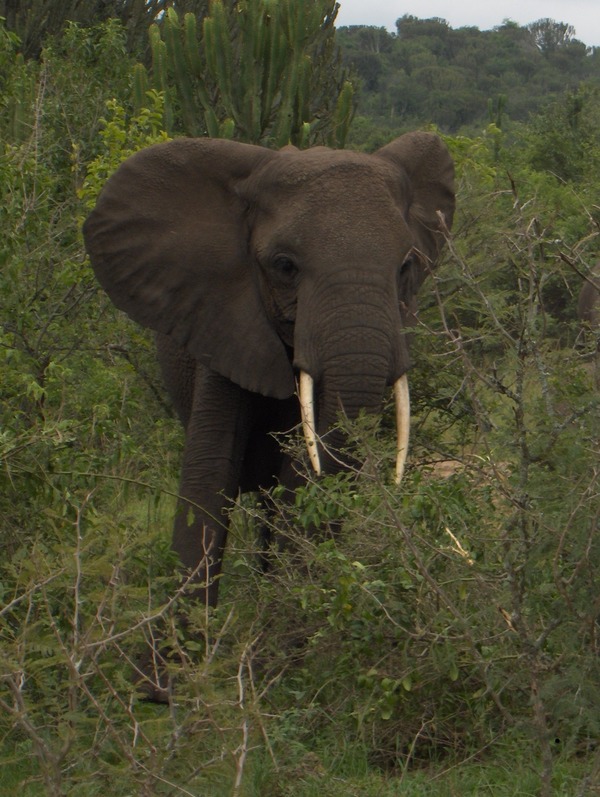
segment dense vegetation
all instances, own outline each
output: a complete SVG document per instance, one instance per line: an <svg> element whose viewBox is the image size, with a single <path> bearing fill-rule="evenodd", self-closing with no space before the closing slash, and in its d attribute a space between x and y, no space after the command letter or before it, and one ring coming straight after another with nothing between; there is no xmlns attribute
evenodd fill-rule
<svg viewBox="0 0 600 797"><path fill-rule="evenodd" d="M23 795L299 795L581 795L594 794L600 784L599 408L598 331L582 330L575 316L576 294L599 250L600 100L595 85L598 58L565 35L552 51L530 47L532 32L508 24L497 32L453 31L438 21L402 20L398 38L369 28L343 31L343 48L367 53L369 35L382 72L368 85L368 66L355 59L364 85L352 134L355 146L371 148L409 127L439 123L457 164L458 214L443 264L424 290L412 347L413 438L409 468L400 493L389 485L393 444L387 410L379 429L366 418L350 430L368 465L354 481L342 476L308 483L293 507L266 519L296 539L294 554L282 553L269 579L257 573L253 528L262 508L248 500L236 505L221 606L213 613L187 606L168 549L181 437L158 380L149 336L115 311L95 284L83 254L80 224L106 177L129 152L187 128L176 74L167 70L166 91L154 85L152 53L121 13L140 3L102 4L122 16L91 27L60 23L37 34L40 44L24 56L15 29L25 36L26 18L0 30L0 392L0 765L2 790ZM387 104L401 69L435 67L434 80L452 63L452 86L459 77L457 36L486 52L478 79L463 83L473 113L463 119L434 117L435 81L406 112ZM134 695L130 675L139 645L158 628L171 637L178 694L169 708L143 704ZM318 82L312 132L333 135L346 75L328 48L337 79ZM221 132L242 138L242 125L229 124L217 74L211 88ZM562 56L574 74L542 101L539 90ZM343 520L338 540L302 540L302 528ZM205 644L175 631L174 614L186 611ZM268 145L277 126L277 103L261 136ZM140 62L152 87L139 102ZM516 50L524 54L522 71L507 67ZM327 94L327 124L316 106ZM9 7L51 8L41 0Z"/></svg>
<svg viewBox="0 0 600 797"><path fill-rule="evenodd" d="M430 122L449 132L464 130L505 115L513 121L527 121L530 114L538 112L551 99L566 92L577 93L582 83L600 89L600 48L589 48L576 38L570 25L547 19L522 27L510 20L494 30L482 31L475 27L452 29L444 19L421 19L405 16L397 20L397 31L394 35L381 28L355 26L338 30L338 39L346 62L356 70L362 81L362 92L359 113L380 126L412 126Z"/></svg>

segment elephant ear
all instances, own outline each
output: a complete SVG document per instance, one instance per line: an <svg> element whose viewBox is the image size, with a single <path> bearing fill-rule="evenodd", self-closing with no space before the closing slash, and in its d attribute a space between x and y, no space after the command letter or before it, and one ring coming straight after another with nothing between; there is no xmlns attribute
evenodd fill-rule
<svg viewBox="0 0 600 797"><path fill-rule="evenodd" d="M84 224L84 240L97 278L115 305L141 324L171 336L195 358L247 390L279 398L290 396L294 390L293 373L284 346L266 317L248 250L247 207L236 188L276 154L263 148L224 140L180 139L146 148L125 161L104 186L95 208Z"/></svg>
<svg viewBox="0 0 600 797"><path fill-rule="evenodd" d="M375 155L393 164L399 171L399 187L406 183L406 177L409 183L408 202L405 212L409 226L415 238L415 248L420 255L425 257L425 269L430 268L435 264L444 242L444 227L451 229L455 205L454 178L454 164L447 147L437 135L425 132L415 132L404 135L377 151ZM439 212L443 215L444 223L439 219ZM400 200L406 203L406 196Z"/></svg>

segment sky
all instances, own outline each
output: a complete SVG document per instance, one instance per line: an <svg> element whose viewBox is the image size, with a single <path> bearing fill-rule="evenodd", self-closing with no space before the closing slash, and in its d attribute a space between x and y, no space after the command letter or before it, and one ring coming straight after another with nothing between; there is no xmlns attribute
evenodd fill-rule
<svg viewBox="0 0 600 797"><path fill-rule="evenodd" d="M489 2L482 0L406 0L338 0L340 4L336 25L376 25L395 32L395 20L407 14L423 19L434 17L445 19L453 29L470 25L486 31L500 25L508 18L522 26L543 18L549 18L575 27L575 37L589 46L600 46L600 0L493 0Z"/></svg>

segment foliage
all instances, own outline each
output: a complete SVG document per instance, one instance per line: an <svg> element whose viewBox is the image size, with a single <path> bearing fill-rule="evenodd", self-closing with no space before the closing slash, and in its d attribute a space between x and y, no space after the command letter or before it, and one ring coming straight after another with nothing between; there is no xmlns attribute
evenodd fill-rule
<svg viewBox="0 0 600 797"><path fill-rule="evenodd" d="M81 158L99 145L89 140L95 133L94 113L100 114L102 71L121 73L112 62L115 53L113 31L110 24L95 32L71 30L71 52L78 65L71 69L60 54L48 51L41 69L32 72L29 65L16 61L13 86L34 86L35 108L24 104L23 115L32 122L15 133L14 144L7 144L0 160L1 222L3 228L0 286L4 311L0 331L0 364L3 399L2 414L3 491L1 499L5 545L16 545L33 507L48 499L48 468L59 471L87 458L83 471L103 462L118 461L128 446L128 421L120 415L119 402L124 407L134 405L143 393L135 377L136 369L146 376L145 389L157 394L156 381L144 337L123 323L98 298L98 288L83 261L80 232L82 212L76 190ZM123 141L137 147L149 140L124 129L120 138L113 122L105 131L114 167L125 155ZM80 59L82 51L97 33L94 64ZM43 524L42 514L33 513L32 531ZM77 101L88 103L88 116L84 119ZM114 369L106 371L107 361ZM96 455L89 453L97 445Z"/></svg>
<svg viewBox="0 0 600 797"><path fill-rule="evenodd" d="M34 69L25 67L23 58L19 51L20 42L17 36L7 31L0 19L0 89L1 93L0 106L2 110L3 129L9 141L22 141L27 133L28 122L27 115L34 103L33 93L35 84Z"/></svg>
<svg viewBox="0 0 600 797"><path fill-rule="evenodd" d="M507 124L510 103L493 102L484 134L446 138L457 165L459 211L445 261L422 294L419 322L412 333L412 440L409 466L401 491L391 488L393 408L386 408L380 427L364 417L349 430L366 463L360 474L309 481L289 506L278 493L232 507L233 522L219 608L210 612L188 603L168 549L181 435L160 391L149 339L102 299L85 264L79 230L81 219L107 177L130 152L163 138L164 93L152 90L139 114L130 110L132 64L120 25L109 23L86 30L73 25L32 64L21 59L17 39L0 27L3 149L0 160L0 324L0 548L0 765L3 789L24 795L113 794L316 795L591 795L600 784L598 629L598 392L594 387L595 341L581 339L573 299L598 250L598 98L592 86L554 103L531 123ZM159 632L167 639L175 699L167 708L141 702L131 678L147 638ZM272 549L266 576L257 562L256 530L264 524L292 546ZM385 32L366 30L360 46L375 56L391 56L398 41ZM365 116L362 146L394 136ZM436 20L427 27L430 44L453 36ZM404 23L409 50L425 37L425 29ZM504 26L514 41L527 41L523 28ZM325 536L305 535L318 522Z"/></svg>
<svg viewBox="0 0 600 797"><path fill-rule="evenodd" d="M576 31L573 26L563 23L558 23L553 20L548 18L544 18L528 25L527 28L532 35L536 45L543 54L553 53L561 47L565 47L570 45L576 41L575 36Z"/></svg>
<svg viewBox="0 0 600 797"><path fill-rule="evenodd" d="M166 97L166 126L169 131L181 129L188 135L211 135L282 147L290 142L302 147L321 141L341 148L344 144L353 112L353 86L340 66L335 40L336 4L330 0L316 0L306 4L288 0L234 3L215 0L199 25L195 14L187 13L181 21L174 8L169 10L161 23L150 28L152 63L150 83ZM142 64L136 68L136 105L142 107L148 79Z"/></svg>
<svg viewBox="0 0 600 797"><path fill-rule="evenodd" d="M481 31L475 27L454 29L443 19L419 19L407 15L397 20L397 34L391 34L382 29L360 26L338 29L338 39L345 62L356 70L363 83L358 113L377 121L378 125L405 130L422 123L433 123L449 133L472 128L487 120L489 101L496 103L498 97L505 96L505 114L511 120L524 122L552 98L558 97L566 90L575 91L583 81L597 86L600 79L600 49L588 48L576 39L570 26L547 19L522 27L509 21L490 31Z"/></svg>
<svg viewBox="0 0 600 797"><path fill-rule="evenodd" d="M560 181L587 181L588 176L598 174L598 130L600 119L600 88L584 85L576 91L547 104L532 122L524 136L528 160L536 171L553 173Z"/></svg>
<svg viewBox="0 0 600 797"><path fill-rule="evenodd" d="M89 163L84 182L79 194L87 210L91 210L95 204L97 197L105 182L126 158L145 147L168 140L168 136L162 128L164 116L164 97L151 89L146 95L146 105L135 115L128 117L124 107L115 100L109 100L106 104L107 115L102 120L103 128L100 134L103 146L96 158Z"/></svg>
<svg viewBox="0 0 600 797"><path fill-rule="evenodd" d="M83 3L78 0L29 0L0 0L0 17L4 17L8 29L19 37L25 58L39 58L43 48L51 38L59 42L71 22L82 27L93 27L110 19L119 20L126 32L127 49L129 53L139 54L144 51L148 27L174 5L183 10L198 13L206 9L207 0L113 0L87 0Z"/></svg>
<svg viewBox="0 0 600 797"><path fill-rule="evenodd" d="M44 151L43 165L60 181L53 188L55 202L73 196L73 188L82 178L82 171L95 148L107 97L128 96L132 65L125 53L124 32L119 23L113 20L94 28L82 29L75 25L69 26L60 43L47 46L39 62L24 61L19 51L19 41L0 25L1 62L4 66L1 86L3 115L0 127L9 148L17 144L22 152L38 159L40 148Z"/></svg>

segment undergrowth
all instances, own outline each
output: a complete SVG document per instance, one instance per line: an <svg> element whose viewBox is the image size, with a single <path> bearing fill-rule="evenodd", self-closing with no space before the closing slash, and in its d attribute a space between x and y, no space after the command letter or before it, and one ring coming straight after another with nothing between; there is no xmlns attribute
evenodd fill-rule
<svg viewBox="0 0 600 797"><path fill-rule="evenodd" d="M132 122L119 102L110 103L101 140L87 136L88 180L77 198L83 169L77 145L68 152L63 114L51 115L71 75L51 52L41 80L24 73L22 108L29 135L7 148L0 163L2 229L0 288L5 313L0 330L1 370L0 747L0 793L31 795L255 795L455 795L593 795L600 788L599 542L599 456L598 331L582 332L573 317L577 289L597 249L598 208L587 200L598 179L576 190L519 162L497 129L477 139L449 139L458 166L459 214L444 266L423 287L419 323L412 332L412 440L408 470L400 490L392 488L393 408L387 406L379 424L363 417L347 431L363 465L360 473L310 480L289 507L275 490L266 502L244 499L234 507L219 608L211 610L190 603L169 547L181 435L159 385L150 340L101 300L84 261L78 229L84 209L127 151L164 137L159 128L161 96L154 93L145 116ZM167 706L145 704L135 683L139 659L156 637L167 652L173 692ZM266 574L256 539L266 525L274 541ZM97 76L80 87L99 95L105 85ZM55 163L72 163L58 181ZM95 106L94 125L106 110ZM18 67L12 48L4 56Z"/></svg>

